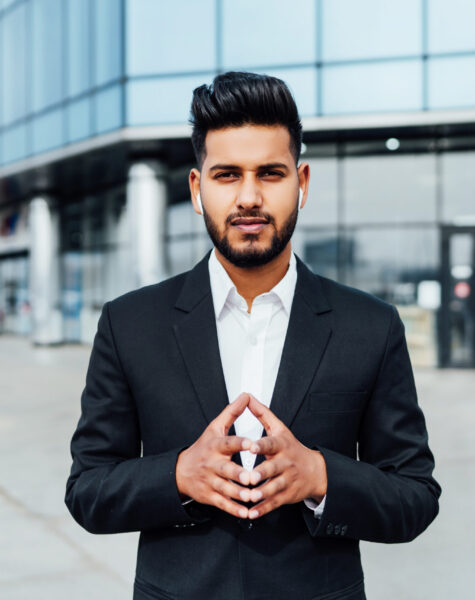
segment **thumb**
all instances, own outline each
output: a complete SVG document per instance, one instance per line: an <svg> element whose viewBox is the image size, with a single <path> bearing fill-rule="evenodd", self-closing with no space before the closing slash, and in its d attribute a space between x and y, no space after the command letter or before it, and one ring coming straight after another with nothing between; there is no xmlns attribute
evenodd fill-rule
<svg viewBox="0 0 475 600"><path fill-rule="evenodd" d="M245 410L250 400L250 395L246 393L241 393L238 397L225 408L212 422L214 428L217 428L222 435L226 435L229 429L234 422Z"/></svg>

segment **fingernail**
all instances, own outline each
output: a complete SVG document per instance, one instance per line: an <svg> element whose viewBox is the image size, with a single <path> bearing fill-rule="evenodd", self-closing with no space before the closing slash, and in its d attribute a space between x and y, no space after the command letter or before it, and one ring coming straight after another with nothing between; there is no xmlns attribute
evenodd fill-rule
<svg viewBox="0 0 475 600"><path fill-rule="evenodd" d="M242 442L242 449L247 450L250 448L252 443L251 440L247 439L244 439Z"/></svg>
<svg viewBox="0 0 475 600"><path fill-rule="evenodd" d="M240 496L243 501L248 502L249 500L249 491L247 490L243 490L240 492Z"/></svg>
<svg viewBox="0 0 475 600"><path fill-rule="evenodd" d="M239 479L242 484L245 485L249 485L249 472L247 471L242 471L239 475Z"/></svg>
<svg viewBox="0 0 475 600"><path fill-rule="evenodd" d="M255 490L251 492L251 500L254 502L256 502L262 498L262 492L259 490Z"/></svg>
<svg viewBox="0 0 475 600"><path fill-rule="evenodd" d="M247 513L247 509L243 508L241 509L239 509L239 516L242 518L246 518L248 516Z"/></svg>
<svg viewBox="0 0 475 600"><path fill-rule="evenodd" d="M258 511L256 510L251 510L248 515L249 518L252 519L256 518L258 515Z"/></svg>
<svg viewBox="0 0 475 600"><path fill-rule="evenodd" d="M257 454L259 451L259 446L256 444L252 444L250 447L250 451Z"/></svg>
<svg viewBox="0 0 475 600"><path fill-rule="evenodd" d="M261 475L259 472L255 471L250 474L250 479L252 484L257 484L261 479Z"/></svg>

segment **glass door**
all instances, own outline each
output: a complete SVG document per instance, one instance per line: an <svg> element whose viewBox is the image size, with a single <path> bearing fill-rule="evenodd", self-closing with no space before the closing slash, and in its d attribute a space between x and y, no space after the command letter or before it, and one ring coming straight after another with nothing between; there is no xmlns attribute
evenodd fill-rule
<svg viewBox="0 0 475 600"><path fill-rule="evenodd" d="M442 243L441 254L442 297L440 331L440 346L439 350L440 366L444 367L467 368L475 368L475 226L465 227L443 226L441 238Z"/></svg>

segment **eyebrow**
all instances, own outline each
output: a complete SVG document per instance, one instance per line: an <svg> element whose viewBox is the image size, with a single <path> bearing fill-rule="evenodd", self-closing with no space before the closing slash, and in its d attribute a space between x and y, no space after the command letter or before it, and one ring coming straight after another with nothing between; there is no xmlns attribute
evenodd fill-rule
<svg viewBox="0 0 475 600"><path fill-rule="evenodd" d="M238 166L230 164L217 164L210 167L209 171L224 170L239 170L242 168ZM259 165L258 170L269 169L279 168L283 169L288 170L288 166L284 163L270 163Z"/></svg>

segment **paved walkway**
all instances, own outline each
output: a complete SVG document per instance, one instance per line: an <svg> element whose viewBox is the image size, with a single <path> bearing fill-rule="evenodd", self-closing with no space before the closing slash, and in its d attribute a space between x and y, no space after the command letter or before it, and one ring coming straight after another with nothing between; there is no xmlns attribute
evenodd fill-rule
<svg viewBox="0 0 475 600"><path fill-rule="evenodd" d="M70 467L69 442L79 417L79 404L91 348L83 346L65 346L57 348L34 348L27 339L3 335L0 341L0 599L12 600L131 600L138 534L94 536L81 529L69 515L63 501L66 481ZM435 474L443 489L440 514L432 526L412 543L391 545L362 543L361 548L365 572L368 600L470 600L475 597L475 584L471 581L475 554L475 468L475 370L459 371L420 370L415 373L420 403L426 415L430 443L437 462Z"/></svg>

